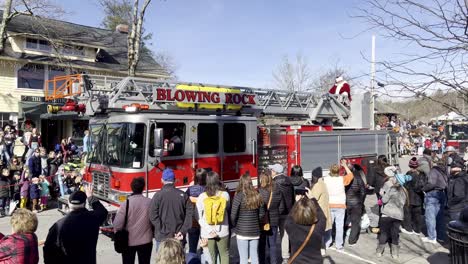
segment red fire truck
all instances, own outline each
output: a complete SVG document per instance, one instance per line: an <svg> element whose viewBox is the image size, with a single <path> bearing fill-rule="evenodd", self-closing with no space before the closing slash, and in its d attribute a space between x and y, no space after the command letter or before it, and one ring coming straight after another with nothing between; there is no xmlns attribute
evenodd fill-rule
<svg viewBox="0 0 468 264"><path fill-rule="evenodd" d="M161 186L161 171L169 167L175 169L176 185L181 188L187 187L193 179L194 169L204 168L218 172L229 189L235 190L240 174L249 173L254 178L270 164L279 163L289 170L293 165L300 164L309 176L312 170L319 168L326 169L343 158L366 166L379 155L386 155L392 162L397 152L395 143L388 131L371 131L361 125L369 122L369 95L355 96L350 109L340 104L333 95L317 97L309 93L259 89L244 87L235 87L190 83L179 83L129 77L122 78L86 75L69 75L46 84L46 99L69 98L64 106L49 106L49 112L73 111L90 116L90 143L93 150L88 154L84 180L93 185L96 196L112 204L124 201L131 192L130 183L134 177L144 177L147 183L146 194L151 197Z"/></svg>
<svg viewBox="0 0 468 264"><path fill-rule="evenodd" d="M445 134L447 141L447 146L452 146L456 148L460 153L464 153L466 149L468 146L468 122L450 122L452 123L448 123L445 127Z"/></svg>

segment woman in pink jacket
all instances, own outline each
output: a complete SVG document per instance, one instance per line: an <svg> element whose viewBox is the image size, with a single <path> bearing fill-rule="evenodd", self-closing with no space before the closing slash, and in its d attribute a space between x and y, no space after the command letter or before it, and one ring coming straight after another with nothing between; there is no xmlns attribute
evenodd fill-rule
<svg viewBox="0 0 468 264"><path fill-rule="evenodd" d="M152 229L152 225L149 219L149 210L151 202L151 199L143 196L142 194L145 187L145 182L144 178L140 177L132 179L131 186L133 194L129 196L127 201L121 204L114 220L114 232L123 229L125 220L126 210L126 203L129 202L128 211L127 230L129 234L129 249L122 253L122 258L123 264L135 264L135 255L138 254L138 263L143 264L149 264L151 259L153 233Z"/></svg>

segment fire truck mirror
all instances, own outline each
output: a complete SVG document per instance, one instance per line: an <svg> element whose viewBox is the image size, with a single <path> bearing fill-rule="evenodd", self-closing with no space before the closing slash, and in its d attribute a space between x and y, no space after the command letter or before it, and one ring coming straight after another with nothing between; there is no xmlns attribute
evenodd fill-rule
<svg viewBox="0 0 468 264"><path fill-rule="evenodd" d="M160 156L162 155L157 155L157 152L162 152L163 146L164 148L163 129L161 128L155 128L154 131L154 142L155 156Z"/></svg>

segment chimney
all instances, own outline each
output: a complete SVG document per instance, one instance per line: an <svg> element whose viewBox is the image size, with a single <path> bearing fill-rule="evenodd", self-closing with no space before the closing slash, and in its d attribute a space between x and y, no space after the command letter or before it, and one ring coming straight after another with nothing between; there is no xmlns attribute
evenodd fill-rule
<svg viewBox="0 0 468 264"><path fill-rule="evenodd" d="M120 24L116 26L116 32L128 34L129 30L129 26L125 24Z"/></svg>

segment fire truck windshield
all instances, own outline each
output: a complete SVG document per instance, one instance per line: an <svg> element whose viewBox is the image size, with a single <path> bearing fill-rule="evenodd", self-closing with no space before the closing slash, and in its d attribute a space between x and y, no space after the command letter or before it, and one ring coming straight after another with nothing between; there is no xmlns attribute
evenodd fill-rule
<svg viewBox="0 0 468 264"><path fill-rule="evenodd" d="M451 125L447 125L446 132L447 140L464 140L468 139L468 124L449 124Z"/></svg>
<svg viewBox="0 0 468 264"><path fill-rule="evenodd" d="M98 124L90 125L92 150L90 154L89 161L93 163L105 164L111 166L123 168L141 168L144 164L144 144L146 125L139 123L111 123L106 125Z"/></svg>

